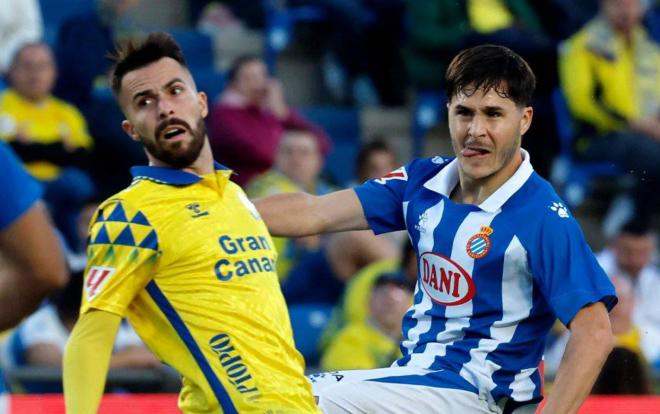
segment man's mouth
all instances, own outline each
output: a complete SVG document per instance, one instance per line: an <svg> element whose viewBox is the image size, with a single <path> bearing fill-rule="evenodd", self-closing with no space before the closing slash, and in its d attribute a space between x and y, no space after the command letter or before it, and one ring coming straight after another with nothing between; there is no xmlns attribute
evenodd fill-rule
<svg viewBox="0 0 660 414"><path fill-rule="evenodd" d="M178 137L186 132L187 132L186 128L177 125L173 125L168 127L161 133L161 137L166 140L170 140L175 138Z"/></svg>
<svg viewBox="0 0 660 414"><path fill-rule="evenodd" d="M461 155L464 157L468 158L472 157L483 156L490 154L491 151L487 149L481 147L471 146L467 146L461 151Z"/></svg>

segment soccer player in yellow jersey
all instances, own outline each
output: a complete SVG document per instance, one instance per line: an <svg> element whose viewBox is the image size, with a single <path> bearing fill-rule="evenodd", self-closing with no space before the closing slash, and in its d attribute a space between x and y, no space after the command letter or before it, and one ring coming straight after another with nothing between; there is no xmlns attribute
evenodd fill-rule
<svg viewBox="0 0 660 414"><path fill-rule="evenodd" d="M140 43L126 43L119 48L112 76L112 88L126 117L122 127L130 137L144 145L151 165L132 169L134 180L129 187L102 203L91 222L86 274L80 318L73 331L64 355L64 389L67 412L71 414L96 413L101 398L113 341L122 317L126 317L150 349L164 362L178 370L184 378L178 406L185 413L318 413L300 354L295 350L288 314L275 271L276 252L266 228L257 211L237 185L229 181L230 171L213 161L203 121L208 111L206 94L197 90L178 45L166 33L153 33Z"/></svg>

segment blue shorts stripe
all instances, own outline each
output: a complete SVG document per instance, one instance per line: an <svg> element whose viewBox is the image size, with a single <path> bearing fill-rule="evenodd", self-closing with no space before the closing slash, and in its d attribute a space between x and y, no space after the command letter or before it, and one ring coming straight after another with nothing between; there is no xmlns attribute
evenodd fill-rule
<svg viewBox="0 0 660 414"><path fill-rule="evenodd" d="M214 393L222 409L224 414L238 414L237 410L233 404L230 397L206 360L201 350L183 321L154 281L153 280L147 285L146 290L165 315L186 345L192 355L202 371Z"/></svg>
<svg viewBox="0 0 660 414"><path fill-rule="evenodd" d="M442 388L455 389L467 391L477 394L479 393L478 389L458 374L445 370L439 370L430 372L424 375L415 375L393 376L367 379L367 381L387 383L401 384L425 386L437 388Z"/></svg>

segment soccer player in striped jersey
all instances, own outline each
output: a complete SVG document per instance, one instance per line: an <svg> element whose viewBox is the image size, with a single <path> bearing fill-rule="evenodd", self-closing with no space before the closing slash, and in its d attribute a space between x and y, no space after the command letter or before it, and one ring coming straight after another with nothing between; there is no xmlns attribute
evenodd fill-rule
<svg viewBox="0 0 660 414"><path fill-rule="evenodd" d="M588 394L612 346L612 335L607 312L617 303L613 287L595 259L577 223L549 183L534 172L527 152L520 148L522 135L529 129L533 115L531 101L536 79L527 62L510 50L501 46L484 45L462 51L456 56L447 70L448 122L455 156L417 159L379 179L368 181L361 186L319 197L302 194L279 195L257 200L257 206L273 235L302 236L322 232L367 229L380 233L406 229L417 252L419 271L413 305L403 318L402 358L388 368L363 371L344 371L312 375L314 393L324 413L376 412L381 413L533 413L542 398L541 363L545 337L557 317L571 330L571 338L543 413L575 413Z"/></svg>

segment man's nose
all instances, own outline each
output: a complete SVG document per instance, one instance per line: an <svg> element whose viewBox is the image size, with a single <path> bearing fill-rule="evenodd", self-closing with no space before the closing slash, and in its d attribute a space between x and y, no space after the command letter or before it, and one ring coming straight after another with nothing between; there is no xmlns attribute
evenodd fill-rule
<svg viewBox="0 0 660 414"><path fill-rule="evenodd" d="M158 103L159 115L160 119L166 119L173 116L175 112L174 111L175 108L173 104L167 99L160 99Z"/></svg>
<svg viewBox="0 0 660 414"><path fill-rule="evenodd" d="M468 129L469 135L473 137L477 137L485 135L485 127L486 123L482 117L476 114L472 119Z"/></svg>

